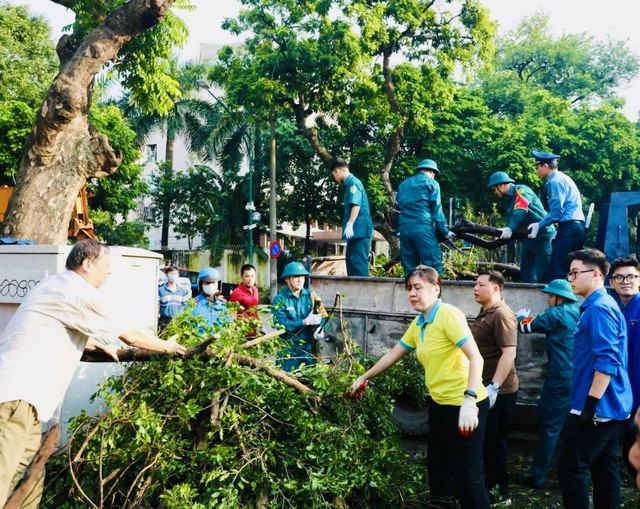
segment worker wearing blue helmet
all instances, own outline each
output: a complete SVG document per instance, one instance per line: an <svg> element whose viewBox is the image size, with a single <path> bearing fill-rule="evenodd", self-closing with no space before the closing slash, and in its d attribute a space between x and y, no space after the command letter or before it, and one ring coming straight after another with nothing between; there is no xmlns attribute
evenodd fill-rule
<svg viewBox="0 0 640 509"><path fill-rule="evenodd" d="M539 442L535 449L533 459L523 483L529 487L542 488L546 481L547 475L553 459L559 436L571 407L571 395L573 364L574 331L580 316L580 308L570 283L565 279L555 279L541 291L547 295L548 309L535 316L530 316L530 310L521 309L516 312L519 332L523 334L541 333L546 335L545 345L548 361L544 382L537 407Z"/></svg>
<svg viewBox="0 0 640 509"><path fill-rule="evenodd" d="M309 274L303 264L296 261L286 265L281 276L287 286L277 294L272 303L272 309L275 324L285 329L286 333L281 336L287 345L279 354L277 363L285 371L290 372L303 366L314 364L313 351L314 334L322 318L322 313L313 313L315 295L304 287L305 279Z"/></svg>
<svg viewBox="0 0 640 509"><path fill-rule="evenodd" d="M200 271L197 278L198 289L200 293L195 299L195 304L192 314L197 317L203 317L206 324L207 330L202 326L199 327L201 334L218 332L224 324L232 320L231 316L228 310L226 302L220 294L219 283L222 278L220 272L214 268L208 267Z"/></svg>
<svg viewBox="0 0 640 509"><path fill-rule="evenodd" d="M540 222L547 214L539 198L528 186L516 183L506 172L499 171L492 174L487 185L503 202L508 220L507 226L499 229L501 233L501 239L509 240L516 229ZM551 253L551 240L556 231L553 225L548 225L540 229L536 238L523 240L521 248L520 271L522 281L529 283L539 283L544 281L549 268Z"/></svg>
<svg viewBox="0 0 640 509"><path fill-rule="evenodd" d="M440 173L436 164L432 159L424 159L415 167L415 174L402 182L399 187L394 208L396 228L400 238L400 257L405 276L413 272L417 265L427 265L442 273L442 254L439 244L438 235L448 239L453 239L456 235L448 230L441 203L440 188L434 177Z"/></svg>

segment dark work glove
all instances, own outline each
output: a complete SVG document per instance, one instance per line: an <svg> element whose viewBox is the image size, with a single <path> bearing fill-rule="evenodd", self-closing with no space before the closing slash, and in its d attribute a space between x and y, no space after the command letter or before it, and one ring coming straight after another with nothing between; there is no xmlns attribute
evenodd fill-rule
<svg viewBox="0 0 640 509"><path fill-rule="evenodd" d="M592 429L597 426L596 417L596 407L600 399L591 396L587 396L583 409L580 415L580 419L582 424L585 428Z"/></svg>

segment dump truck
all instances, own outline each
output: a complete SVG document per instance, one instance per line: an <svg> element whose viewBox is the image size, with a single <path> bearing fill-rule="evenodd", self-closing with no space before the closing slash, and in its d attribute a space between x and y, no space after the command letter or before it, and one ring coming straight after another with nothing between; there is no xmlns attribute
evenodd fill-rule
<svg viewBox="0 0 640 509"><path fill-rule="evenodd" d="M336 294L341 294L342 318L335 314L328 325L326 336L332 344L329 350L341 350L346 333L341 330L340 317L348 326L347 334L369 355L380 356L393 347L403 335L416 314L409 304L403 279L386 277L352 277L329 275L324 273L343 273L337 266L340 260L327 258L315 259L307 257L304 261L311 272L310 289L320 295L325 303L332 303ZM610 202L600 209L596 247L605 253L610 261L623 256L637 257L639 243L634 239L637 226L636 207L640 205L640 192L612 193ZM534 410L541 391L547 361L543 334L519 334L516 363L520 384L518 396L518 411L514 419L515 424L533 431L536 423ZM530 309L533 316L547 309L546 297L541 291L545 285L515 282L506 282L503 294L508 305L515 311L523 308ZM461 308L470 324L481 310L473 296L474 281L444 281L442 285L442 300ZM403 433L422 434L428 431L427 409L413 407L410 402L398 401L392 417Z"/></svg>

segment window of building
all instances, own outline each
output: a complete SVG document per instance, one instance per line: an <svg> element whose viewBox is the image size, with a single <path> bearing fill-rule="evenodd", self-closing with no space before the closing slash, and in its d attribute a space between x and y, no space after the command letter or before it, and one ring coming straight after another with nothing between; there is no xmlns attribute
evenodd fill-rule
<svg viewBox="0 0 640 509"><path fill-rule="evenodd" d="M146 145L146 162L156 162L157 160L157 145L155 144L148 144L150 145Z"/></svg>

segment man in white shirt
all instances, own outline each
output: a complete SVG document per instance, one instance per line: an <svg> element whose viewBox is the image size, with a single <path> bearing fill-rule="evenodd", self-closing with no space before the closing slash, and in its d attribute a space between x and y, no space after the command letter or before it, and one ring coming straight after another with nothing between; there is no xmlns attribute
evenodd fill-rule
<svg viewBox="0 0 640 509"><path fill-rule="evenodd" d="M59 418L56 411L62 400L85 348L103 350L117 361L117 345L113 342L117 337L131 346L151 351L184 355L187 350L173 339L165 341L136 329L123 330L112 318L98 289L103 285L110 271L110 257L108 247L93 239L77 241L67 259L65 272L45 278L28 294L0 336L0 508L4 504L40 446L42 423ZM37 507L41 496L43 479L29 498L28 507Z"/></svg>

